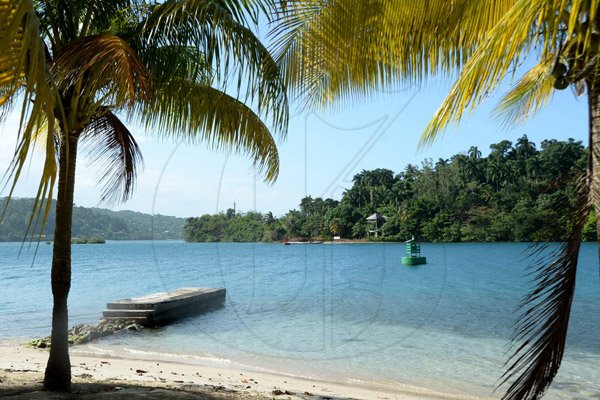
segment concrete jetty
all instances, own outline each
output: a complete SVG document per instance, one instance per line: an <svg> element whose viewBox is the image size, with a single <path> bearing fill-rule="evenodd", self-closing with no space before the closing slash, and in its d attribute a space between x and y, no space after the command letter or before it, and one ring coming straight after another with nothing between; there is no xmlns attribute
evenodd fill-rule
<svg viewBox="0 0 600 400"><path fill-rule="evenodd" d="M107 303L107 308L103 313L103 318L107 320L117 320L122 319L134 321L147 327L165 325L175 320L222 307L226 296L226 288L208 288L188 287L166 292L157 293L144 296Z"/></svg>

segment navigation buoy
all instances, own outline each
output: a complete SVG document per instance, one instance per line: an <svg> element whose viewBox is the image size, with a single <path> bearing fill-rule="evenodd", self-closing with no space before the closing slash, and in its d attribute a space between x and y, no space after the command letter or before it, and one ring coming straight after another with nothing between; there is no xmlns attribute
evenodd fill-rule
<svg viewBox="0 0 600 400"><path fill-rule="evenodd" d="M420 255L420 244L414 240L414 236L411 240L406 241L406 251L407 255L402 258L402 265L415 265L426 264L426 257Z"/></svg>

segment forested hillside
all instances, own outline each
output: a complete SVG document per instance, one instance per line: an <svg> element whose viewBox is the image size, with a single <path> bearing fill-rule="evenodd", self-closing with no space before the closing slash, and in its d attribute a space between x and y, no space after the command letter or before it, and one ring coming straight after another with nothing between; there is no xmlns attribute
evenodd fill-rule
<svg viewBox="0 0 600 400"><path fill-rule="evenodd" d="M185 222L185 218L157 215L153 215L130 211L114 211L97 208L74 207L73 216L73 237L84 238L100 237L109 240L175 239L181 239L183 226ZM31 211L33 206L33 199L12 198L6 213L0 224L0 241L22 241L25 236ZM45 229L45 240L51 240L53 235L55 222L54 202ZM0 205L4 210L6 198L1 198Z"/></svg>
<svg viewBox="0 0 600 400"><path fill-rule="evenodd" d="M575 184L585 170L587 152L580 142L571 139L567 141L544 140L539 148L524 135L514 143L507 140L491 145L489 154L485 158L476 146L449 159L425 160L420 166L408 165L400 174L386 169L365 170L354 176L352 187L346 190L340 200L307 197L301 200L299 210L291 210L281 218L255 212L236 216L232 209L225 213L188 219L184 229L184 240L191 241L275 241L285 239L330 239L335 235L344 238L404 241L413 236L421 240L436 242L483 241L553 241L564 240L570 222L566 212L573 206ZM586 225L584 236L586 240L595 239L595 218L593 214ZM382 216L377 225L365 219L375 212Z"/></svg>

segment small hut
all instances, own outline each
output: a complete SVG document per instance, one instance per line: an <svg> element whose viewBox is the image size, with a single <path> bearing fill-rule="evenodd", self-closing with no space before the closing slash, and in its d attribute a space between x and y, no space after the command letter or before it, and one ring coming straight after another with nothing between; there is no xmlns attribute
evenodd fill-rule
<svg viewBox="0 0 600 400"><path fill-rule="evenodd" d="M369 237L372 233L375 237L378 237L381 230L381 226L386 222L388 218L385 216L381 215L377 213L375 213L366 218L367 221L370 225L368 231L367 230Z"/></svg>

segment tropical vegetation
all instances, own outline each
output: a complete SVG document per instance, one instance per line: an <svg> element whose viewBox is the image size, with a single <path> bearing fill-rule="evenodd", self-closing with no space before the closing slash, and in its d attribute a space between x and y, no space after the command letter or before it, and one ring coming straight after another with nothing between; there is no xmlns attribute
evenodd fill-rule
<svg viewBox="0 0 600 400"><path fill-rule="evenodd" d="M105 201L125 201L131 195L142 160L137 143L127 125L134 123L146 131L189 143L204 142L214 148L235 150L249 155L268 180L277 178L279 158L273 133L284 134L287 128L287 100L285 86L273 58L251 29L265 9L258 0L170 0L164 1L126 0L0 0L0 118L4 119L12 110L19 109L21 116L13 162L9 170L15 185L36 146L43 152L44 163L35 209L29 221L35 232L47 221L53 193L56 185L56 217L51 278L53 301L51 349L44 380L44 389L64 391L70 389L71 369L68 351L68 319L67 302L71 281L71 247L74 185L77 160L83 151L97 170Z"/></svg>
<svg viewBox="0 0 600 400"><path fill-rule="evenodd" d="M131 211L115 211L99 208L88 208L74 205L73 215L72 238L88 238L100 237L107 240L148 240L183 239L182 235L185 218L181 218L156 214L154 215ZM6 198L1 198L0 203L0 209L6 210L0 226L0 241L22 241L27 238L30 214L36 199L12 198L4 209ZM42 240L52 242L55 228L55 200L53 200L47 220L42 232Z"/></svg>
<svg viewBox="0 0 600 400"><path fill-rule="evenodd" d="M543 259L535 268L536 286L524 302L522 317L515 332L516 351L501 382L510 384L504 396L506 400L539 399L558 373L564 351L574 290L580 241L591 211L600 212L600 4L598 0L499 0L490 2L473 0L440 1L363 0L325 1L279 1L279 17L273 28L278 58L292 91L309 106L322 106L346 100L352 101L398 84L411 85L435 76L455 81L449 93L422 134L422 143L432 142L449 124L457 123L486 99L508 77L513 86L500 102L497 111L507 124L518 124L533 115L547 103L554 91L572 87L578 95L586 94L589 105L589 148L587 168L573 198L558 211L569 216L569 235L553 258Z"/></svg>
<svg viewBox="0 0 600 400"><path fill-rule="evenodd" d="M531 242L563 241L568 238L571 222L568 213L563 212L565 205L574 200L578 178L585 169L588 155L580 141L543 140L539 148L524 135L513 144L506 140L491 145L487 157L476 146L449 159L425 160L420 166L408 165L399 174L387 169L364 170L354 176L352 187L346 190L340 200L306 197L301 200L298 209L291 210L281 217L256 212L236 213L231 209L224 213L187 219L184 229L184 239L191 242L269 242L287 240L331 240L335 235L345 239L380 241L405 241L413 236L420 240L434 242L486 242L509 241ZM585 240L596 240L595 216L592 212L586 222L583 235ZM378 227L365 219L374 213L384 216Z"/></svg>

